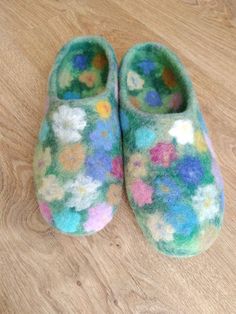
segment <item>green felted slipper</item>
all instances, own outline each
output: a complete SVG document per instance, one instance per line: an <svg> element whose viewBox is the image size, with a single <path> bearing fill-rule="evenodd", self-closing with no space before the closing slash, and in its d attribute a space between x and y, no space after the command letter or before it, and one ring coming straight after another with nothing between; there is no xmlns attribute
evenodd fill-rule
<svg viewBox="0 0 236 314"><path fill-rule="evenodd" d="M120 114L123 138L126 189L130 204L133 209L138 222L149 241L161 252L168 255L181 257L194 256L205 250L213 243L220 229L223 218L223 190L222 181L208 134L191 82L183 66L174 54L164 46L154 43L144 43L136 46L129 50L123 59L120 71L120 92L121 110Z"/></svg>
<svg viewBox="0 0 236 314"><path fill-rule="evenodd" d="M47 222L62 232L74 235L89 235L102 229L112 218L120 201L123 177L120 132L117 102L117 63L113 48L101 37L82 37L74 39L65 45L58 54L50 75L48 89L48 108L42 123L34 160L34 174L37 196L41 213Z"/></svg>

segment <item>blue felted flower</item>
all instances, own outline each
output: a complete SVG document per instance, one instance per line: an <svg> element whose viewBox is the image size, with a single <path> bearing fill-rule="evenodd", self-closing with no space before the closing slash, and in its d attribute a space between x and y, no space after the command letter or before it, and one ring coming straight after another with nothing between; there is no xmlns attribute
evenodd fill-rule
<svg viewBox="0 0 236 314"><path fill-rule="evenodd" d="M123 110L120 111L120 116L121 126L124 131L126 131L129 127L129 120L127 116Z"/></svg>
<svg viewBox="0 0 236 314"><path fill-rule="evenodd" d="M175 182L175 181L170 178L166 177L162 177L164 178L160 178L155 181L156 195L158 198L162 199L165 203L172 204L177 201L180 197L181 196L180 192L180 188L178 186Z"/></svg>
<svg viewBox="0 0 236 314"><path fill-rule="evenodd" d="M155 141L156 137L155 133L150 129L147 127L140 127L140 128L136 130L135 135L135 141L137 148L142 148L144 149L152 146L152 145Z"/></svg>
<svg viewBox="0 0 236 314"><path fill-rule="evenodd" d="M148 75L155 67L155 65L152 61L148 60L145 60L141 61L138 65L142 70L145 75Z"/></svg>
<svg viewBox="0 0 236 314"><path fill-rule="evenodd" d="M147 92L146 96L145 97L145 101L148 105L152 107L161 106L162 104L161 99L158 93L154 90Z"/></svg>
<svg viewBox="0 0 236 314"><path fill-rule="evenodd" d="M111 172L112 164L112 159L110 155L103 151L99 151L95 152L91 155L87 157L85 164L86 164L86 174L91 177L95 179L100 181L104 181L106 177L107 173Z"/></svg>
<svg viewBox="0 0 236 314"><path fill-rule="evenodd" d="M194 230L197 226L198 224L198 220L196 215L194 211L188 206L184 204L177 204L172 206L171 205L170 210L169 210L164 214L164 218L165 222L173 226L175 230L175 233L184 236L189 236Z"/></svg>
<svg viewBox="0 0 236 314"><path fill-rule="evenodd" d="M194 185L195 186L199 184L204 174L202 166L200 161L197 157L187 156L180 160L180 161L177 166L177 172L181 178L185 183Z"/></svg>
<svg viewBox="0 0 236 314"><path fill-rule="evenodd" d="M76 99L80 99L80 95L76 93L68 91L69 92L64 93L63 97L65 100Z"/></svg>
<svg viewBox="0 0 236 314"><path fill-rule="evenodd" d="M49 126L46 120L44 120L44 122L42 124L39 134L39 138L40 142L43 142L46 138L49 130Z"/></svg>
<svg viewBox="0 0 236 314"><path fill-rule="evenodd" d="M71 209L69 210L65 210L58 212L56 212L53 216L53 218L55 225L60 231L65 232L71 233L76 232L81 219L81 217L79 213Z"/></svg>
<svg viewBox="0 0 236 314"><path fill-rule="evenodd" d="M208 130L206 124L204 120L201 112L199 110L198 113L198 118L200 125L202 129L205 133L208 133Z"/></svg>
<svg viewBox="0 0 236 314"><path fill-rule="evenodd" d="M95 148L104 148L104 150L109 151L111 150L115 139L112 131L112 121L110 120L100 120L98 121L97 122L96 129L90 134L90 138L92 141Z"/></svg>
<svg viewBox="0 0 236 314"><path fill-rule="evenodd" d="M79 54L75 56L73 60L73 64L74 68L81 70L85 70L87 66L88 61L88 57L85 55L84 55Z"/></svg>

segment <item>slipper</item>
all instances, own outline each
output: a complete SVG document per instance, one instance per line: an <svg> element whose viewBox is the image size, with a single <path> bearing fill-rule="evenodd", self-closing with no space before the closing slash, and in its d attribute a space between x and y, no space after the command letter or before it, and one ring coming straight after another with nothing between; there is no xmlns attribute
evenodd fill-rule
<svg viewBox="0 0 236 314"><path fill-rule="evenodd" d="M154 43L145 43L137 45L130 49L123 59L120 71L120 115L123 138L125 181L129 202L133 209L138 222L144 234L157 250L167 255L182 257L194 256L207 249L213 242L217 236L223 221L223 187L220 173L208 134L191 81L183 66L174 54L164 46Z"/></svg>
<svg viewBox="0 0 236 314"><path fill-rule="evenodd" d="M39 134L39 138L34 159L34 174L37 197L41 213L47 222L63 233L74 235L88 235L96 232L105 227L107 223L111 221L119 203L121 196L123 175L120 132L117 101L117 64L115 55L112 48L105 39L98 37L80 37L72 40L63 47L58 54L49 78L48 91L48 107Z"/></svg>

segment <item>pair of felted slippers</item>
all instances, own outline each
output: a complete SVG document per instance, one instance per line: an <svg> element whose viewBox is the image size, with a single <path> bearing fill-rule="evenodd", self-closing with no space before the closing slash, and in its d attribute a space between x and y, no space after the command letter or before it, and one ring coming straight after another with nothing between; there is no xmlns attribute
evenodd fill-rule
<svg viewBox="0 0 236 314"><path fill-rule="evenodd" d="M223 217L223 187L219 170L204 121L190 80L181 63L169 49L157 43L146 43L137 45L130 49L123 59L120 70L120 109L118 105L117 61L112 47L102 37L81 37L72 40L63 47L57 56L49 78L47 110L40 131L34 161L34 173L37 196L41 213L47 222L63 233L80 236L93 234L106 226L111 220L120 202L123 182L123 156L126 189L130 205L133 209L138 222L148 240L162 253L174 256L194 256L207 249L215 239L221 226Z"/></svg>

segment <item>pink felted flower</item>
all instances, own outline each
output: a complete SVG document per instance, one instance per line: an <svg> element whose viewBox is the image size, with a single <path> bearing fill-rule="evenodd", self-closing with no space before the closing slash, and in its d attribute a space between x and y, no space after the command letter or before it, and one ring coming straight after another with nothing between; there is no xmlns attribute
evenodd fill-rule
<svg viewBox="0 0 236 314"><path fill-rule="evenodd" d="M176 112L179 109L183 102L183 98L181 94L180 93L176 93L172 95L169 105L169 107L175 110Z"/></svg>
<svg viewBox="0 0 236 314"><path fill-rule="evenodd" d="M88 219L84 225L84 228L86 232L92 232L101 230L103 228L111 221L112 217L112 206L111 206L106 203L103 203L89 209L88 211L88 215L89 215Z"/></svg>
<svg viewBox="0 0 236 314"><path fill-rule="evenodd" d="M177 157L175 148L173 144L169 143L158 143L157 145L150 150L151 160L154 162L152 163L158 164L164 167L169 167L171 162L175 160Z"/></svg>
<svg viewBox="0 0 236 314"><path fill-rule="evenodd" d="M143 206L147 204L151 204L152 202L152 195L154 191L153 187L152 187L145 183L140 179L133 183L131 187L131 191L133 196L134 201L139 205L137 206Z"/></svg>
<svg viewBox="0 0 236 314"><path fill-rule="evenodd" d="M49 223L51 223L52 219L52 216L51 211L47 203L45 202L40 202L39 205L40 211L44 219Z"/></svg>
<svg viewBox="0 0 236 314"><path fill-rule="evenodd" d="M123 177L123 171L122 158L119 156L115 157L112 161L112 175L118 179L122 179Z"/></svg>

